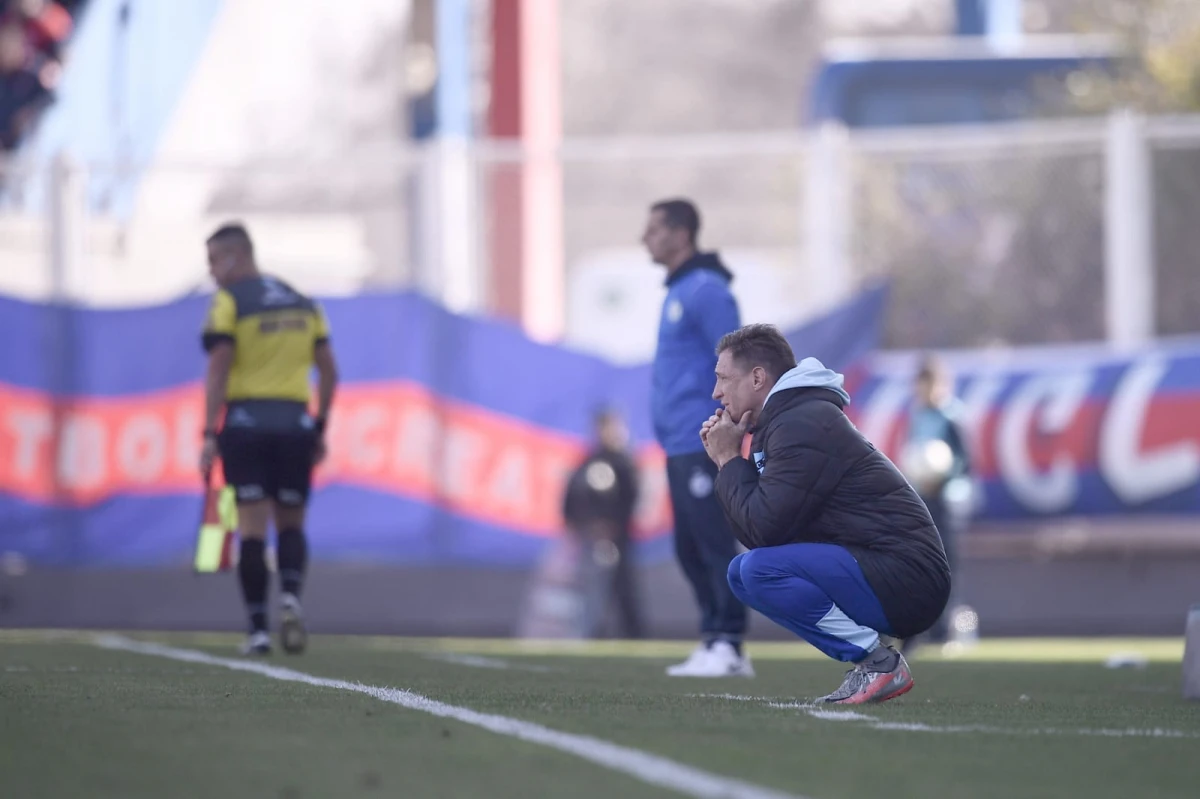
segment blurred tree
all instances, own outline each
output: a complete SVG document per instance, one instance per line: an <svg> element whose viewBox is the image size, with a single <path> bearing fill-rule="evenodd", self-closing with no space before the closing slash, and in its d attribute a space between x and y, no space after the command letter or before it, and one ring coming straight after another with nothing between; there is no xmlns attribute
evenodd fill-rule
<svg viewBox="0 0 1200 799"><path fill-rule="evenodd" d="M895 278L895 299L889 311L887 345L897 347L1012 345L1099 339L1104 335L1103 304L1104 224L1104 165L1102 152L1050 153L1018 151L989 153L971 163L940 163L934 154L890 161L862 158L856 194L856 261L864 273L889 273ZM1044 116L1095 115L1123 106L1151 115L1200 113L1200 1L1027 0L1026 29L1031 33L1117 34L1127 42L1129 56L1114 74L1072 74L1065 106L1061 86L1047 87ZM1161 335L1200 332L1200 271L1197 261L1200 250L1200 138L1153 139L1157 328Z"/></svg>
<svg viewBox="0 0 1200 799"><path fill-rule="evenodd" d="M971 159L945 161L931 148L928 154L895 159L862 158L855 200L855 260L867 274L891 274L895 286L886 326L886 345L900 348L973 347L1095 340L1103 336L1102 300L1103 234L1102 157L1097 153L1045 154L999 150L973 153Z"/></svg>
<svg viewBox="0 0 1200 799"><path fill-rule="evenodd" d="M1132 58L1116 77L1087 81L1088 91L1075 93L1083 110L1101 110L1114 107L1130 107L1148 114L1200 113L1200 3L1195 0L1142 0L1138 2L1103 0L1075 0L1069 23L1072 29L1081 31L1118 30L1128 39ZM1200 136L1192 140L1151 140L1154 178L1154 242L1155 246L1157 333L1165 335L1200 332L1200 280L1196 254L1200 252Z"/></svg>
<svg viewBox="0 0 1200 799"><path fill-rule="evenodd" d="M1147 113L1170 113L1200 111L1200 3L1190 0L1045 0L1032 10L1027 9L1027 17L1044 20L1049 32L1118 34L1126 40L1130 56L1123 69L1114 77L1094 76L1083 77L1071 88L1081 111L1094 112L1117 106L1136 108Z"/></svg>

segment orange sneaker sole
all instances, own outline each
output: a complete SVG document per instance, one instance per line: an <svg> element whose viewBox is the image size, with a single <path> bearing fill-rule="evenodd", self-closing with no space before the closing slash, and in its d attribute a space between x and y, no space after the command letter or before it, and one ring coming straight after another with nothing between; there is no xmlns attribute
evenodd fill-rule
<svg viewBox="0 0 1200 799"><path fill-rule="evenodd" d="M881 703L898 697L910 691L915 686L915 681L910 678L906 684L888 694L881 696L874 696L861 697L857 695L845 699L830 704L839 704L856 705L872 703Z"/></svg>

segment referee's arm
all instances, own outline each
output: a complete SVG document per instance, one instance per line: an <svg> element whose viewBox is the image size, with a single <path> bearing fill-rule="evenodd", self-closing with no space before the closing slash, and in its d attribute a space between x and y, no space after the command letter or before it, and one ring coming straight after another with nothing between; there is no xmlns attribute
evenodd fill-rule
<svg viewBox="0 0 1200 799"><path fill-rule="evenodd" d="M339 376L335 357L329 339L329 324L322 309L317 308L317 326L313 354L313 362L318 374L318 389L317 426L319 437L317 460L322 460L325 454L324 432L334 399Z"/></svg>
<svg viewBox="0 0 1200 799"><path fill-rule="evenodd" d="M318 372L318 400L317 417L323 424L327 419L332 406L338 381L338 374L336 362L332 348L327 341L316 343L314 351L314 364Z"/></svg>
<svg viewBox="0 0 1200 799"><path fill-rule="evenodd" d="M234 358L236 335L236 306L232 297L222 289L214 296L205 325L202 338L203 347L208 354L208 363L205 381L205 409L203 433L204 443L201 458L201 472L207 477L216 455L216 429L219 418L226 401L228 381Z"/></svg>
<svg viewBox="0 0 1200 799"><path fill-rule="evenodd" d="M205 387L205 418L204 430L206 435L215 434L218 419L226 401L228 379L234 356L234 345L232 341L222 341L215 344L209 351Z"/></svg>

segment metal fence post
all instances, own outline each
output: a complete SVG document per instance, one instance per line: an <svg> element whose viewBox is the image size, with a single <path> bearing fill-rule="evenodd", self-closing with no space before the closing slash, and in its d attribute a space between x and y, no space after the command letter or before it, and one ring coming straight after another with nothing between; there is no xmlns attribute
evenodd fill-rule
<svg viewBox="0 0 1200 799"><path fill-rule="evenodd" d="M72 166L69 157L60 151L51 161L48 178L47 217L47 267L49 274L50 302L55 303L65 302L68 292L68 277L71 271L72 212L69 207Z"/></svg>
<svg viewBox="0 0 1200 799"><path fill-rule="evenodd" d="M1151 159L1146 137L1145 118L1122 108L1110 115L1106 148L1105 213L1105 313L1107 337L1111 344L1123 348L1135 346L1153 338L1156 332L1154 281L1153 198Z"/></svg>
<svg viewBox="0 0 1200 799"><path fill-rule="evenodd" d="M523 0L521 14L522 138L530 153L522 164L522 215L524 256L522 266L522 322L526 335L543 342L560 340L565 329L564 198L563 167L558 154L562 141L562 83L560 45L560 0Z"/></svg>
<svg viewBox="0 0 1200 799"><path fill-rule="evenodd" d="M73 206L78 199L76 169L67 153L58 152L49 164L47 201L47 249L49 277L49 303L45 320L45 363L51 415L50 448L53 457L51 475L54 506L51 512L63 561L74 562L80 554L81 542L66 510L68 500L62 478L63 470L61 460L65 453L63 434L68 404L76 386L76 337L71 302L71 280L76 271L79 208Z"/></svg>
<svg viewBox="0 0 1200 799"><path fill-rule="evenodd" d="M472 4L467 0L438 0L436 7L436 37L438 61L438 80L436 85L437 119L437 137L432 156L435 162L436 180L437 254L432 271L436 272L437 297L452 311L463 312L476 310L479 304L477 271L473 248L476 227L473 198L473 171L469 140L471 136L471 108L470 42L472 29Z"/></svg>

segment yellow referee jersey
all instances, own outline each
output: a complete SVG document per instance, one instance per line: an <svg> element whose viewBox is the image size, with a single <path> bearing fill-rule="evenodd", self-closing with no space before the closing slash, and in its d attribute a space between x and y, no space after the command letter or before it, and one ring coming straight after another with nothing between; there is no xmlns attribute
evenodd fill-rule
<svg viewBox="0 0 1200 799"><path fill-rule="evenodd" d="M320 305L278 279L262 276L241 281L221 289L215 295L210 306L202 337L204 349L209 352L222 341L234 343L234 357L229 376L226 399L230 406L270 401L263 404L294 403L307 407L310 397L310 380L315 346L329 339L329 325Z"/></svg>

